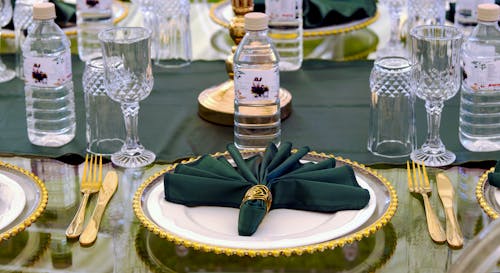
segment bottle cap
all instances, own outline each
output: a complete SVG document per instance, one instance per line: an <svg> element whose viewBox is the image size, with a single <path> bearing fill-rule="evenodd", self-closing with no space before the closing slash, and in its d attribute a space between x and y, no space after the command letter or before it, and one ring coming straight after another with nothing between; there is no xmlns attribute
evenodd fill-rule
<svg viewBox="0 0 500 273"><path fill-rule="evenodd" d="M252 12L245 14L244 18L245 28L247 30L263 30L268 28L268 17L266 14L258 12Z"/></svg>
<svg viewBox="0 0 500 273"><path fill-rule="evenodd" d="M500 16L500 6L496 4L490 3L485 3L487 4L482 4L478 5L478 10L477 17L479 21L483 21L492 22L498 21Z"/></svg>
<svg viewBox="0 0 500 273"><path fill-rule="evenodd" d="M49 2L43 2L41 3L34 3L33 6L33 19L38 20L43 20L52 19L56 18L55 6L53 3Z"/></svg>

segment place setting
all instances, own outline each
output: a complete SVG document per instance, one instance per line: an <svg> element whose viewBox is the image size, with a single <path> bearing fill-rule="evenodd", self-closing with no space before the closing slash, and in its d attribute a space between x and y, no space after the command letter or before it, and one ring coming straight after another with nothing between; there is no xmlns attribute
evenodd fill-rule
<svg viewBox="0 0 500 273"><path fill-rule="evenodd" d="M397 196L391 184L382 176L361 164L346 159L312 151L308 148L292 149L292 143L282 143L278 149L272 144L264 151L240 151L230 144L227 152L193 158L170 166L148 177L135 193L133 201L134 212L142 224L152 233L181 245L203 251L242 256L276 256L309 253L338 247L370 236L389 222L397 209ZM243 182L237 173L242 173L247 180ZM271 180L270 185L261 184ZM256 170L260 168L260 175ZM230 175L225 177L220 174Z"/></svg>

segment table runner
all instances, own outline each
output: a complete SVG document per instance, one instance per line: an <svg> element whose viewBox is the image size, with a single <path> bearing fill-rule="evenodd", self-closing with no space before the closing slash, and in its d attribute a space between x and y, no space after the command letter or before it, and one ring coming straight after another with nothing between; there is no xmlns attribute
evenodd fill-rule
<svg viewBox="0 0 500 273"><path fill-rule="evenodd" d="M312 150L334 154L366 164L383 163L402 164L409 158L389 159L375 156L367 151L368 126L370 102L370 93L368 79L373 65L373 61L336 62L321 60L306 60L299 71L280 73L281 86L291 91L292 97L292 115L282 123L282 140L292 142L296 147L309 146ZM157 154L157 162L171 162L177 159L225 150L226 145L233 141L233 127L213 124L202 119L197 115L197 96L203 89L219 84L227 79L224 61L195 61L190 66L176 70L162 70L154 67L155 84L150 96L140 103L139 133L142 144ZM84 65L77 56L73 56L73 78L75 89L77 124L76 138L67 145L57 148L40 147L30 144L26 130L25 108L23 83L19 78L6 83L0 83L0 155L18 155L59 157L70 154L83 156L85 152L85 117L82 86L81 79ZM458 126L459 94L452 99L446 102L442 116L441 133L444 144L458 156L455 164L471 161L494 160L500 158L500 152L476 153L469 152L460 145L458 138ZM422 144L425 139L427 128L425 110L422 100L418 99L416 105L416 118L418 146ZM2 58L9 67L13 67L14 55L3 54Z"/></svg>

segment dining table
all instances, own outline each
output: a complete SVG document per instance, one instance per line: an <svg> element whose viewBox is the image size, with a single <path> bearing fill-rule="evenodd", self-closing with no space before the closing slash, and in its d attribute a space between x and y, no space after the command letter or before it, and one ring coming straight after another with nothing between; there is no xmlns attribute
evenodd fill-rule
<svg viewBox="0 0 500 273"><path fill-rule="evenodd" d="M149 181L174 165L201 155L224 152L228 144L233 142L233 127L208 121L199 115L198 95L204 90L228 80L224 60L230 54L232 45L227 29L215 23L209 16L213 2L197 1L191 3L191 27L193 43L193 61L186 67L170 69L153 66L154 84L151 95L140 103L139 132L142 144L156 154L156 161L143 169L125 169L114 166L108 157L104 158L104 172L116 170L120 181L117 190L106 208L96 242L89 246L82 246L77 240L67 238L65 232L81 201L80 185L86 151L84 95L82 85L83 64L76 52L76 38L72 36L73 48L72 63L76 113L76 137L63 147L52 148L33 145L28 141L25 111L24 82L18 78L0 84L0 171L18 174L38 183L39 190L34 195L46 194L46 204L36 209L39 213L18 230L9 230L5 239L0 239L0 272L276 272L383 272L445 272L464 255L464 251L478 234L491 223L495 215L478 202L478 184L484 173L492 168L500 157L500 152L470 152L461 146L458 135L460 95L445 102L440 131L444 144L458 156L453 164L438 168L428 167L432 190L430 201L441 224L445 227L445 213L437 192L435 174L444 173L450 178L455 191L454 204L464 241L464 247L454 248L445 243L434 243L429 235L422 201L408 191L406 163L410 157L386 158L371 154L367 148L371 95L369 80L375 54L388 40L387 11L380 7L378 18L365 27L343 33L304 39L304 60L299 71L280 72L280 85L291 93L291 113L281 124L282 140L290 142L297 148L306 146L323 156L334 156L382 178L392 195L377 201L393 210L387 220L366 234L310 251L274 252L270 255L234 255L176 240L145 224L142 215L138 218L136 204L143 197L138 193ZM415 105L417 143L421 146L427 135L426 113L423 100L417 99ZM134 4L121 2L126 14L117 25L141 25L140 12ZM15 60L12 38L2 40L1 58L9 68L13 68ZM97 199L91 197L87 212L95 205ZM494 267L490 272L500 272L500 267ZM0 228L0 235L6 232Z"/></svg>

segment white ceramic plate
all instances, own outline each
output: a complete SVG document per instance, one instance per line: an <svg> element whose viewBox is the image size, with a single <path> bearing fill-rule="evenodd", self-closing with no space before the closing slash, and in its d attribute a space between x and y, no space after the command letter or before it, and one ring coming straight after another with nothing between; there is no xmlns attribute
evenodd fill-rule
<svg viewBox="0 0 500 273"><path fill-rule="evenodd" d="M11 223L20 215L24 208L26 203L26 196L24 191L20 185L10 178L0 173L0 230L1 230Z"/></svg>
<svg viewBox="0 0 500 273"><path fill-rule="evenodd" d="M328 241L345 235L355 230L366 222L374 213L376 206L376 197L373 190L361 176L355 175L360 186L368 190L370 195L370 200L367 206L360 210L347 210L334 213L323 213L285 209L279 209L271 210L260 225L256 232L251 236L239 236L237 232L238 214L239 210L234 208L201 206L197 207L189 207L169 202L164 199L164 192L163 179L159 179L157 183L151 187L151 191L144 203L153 221L164 230L173 234L191 241L223 247L234 248L269 249L296 247Z"/></svg>

